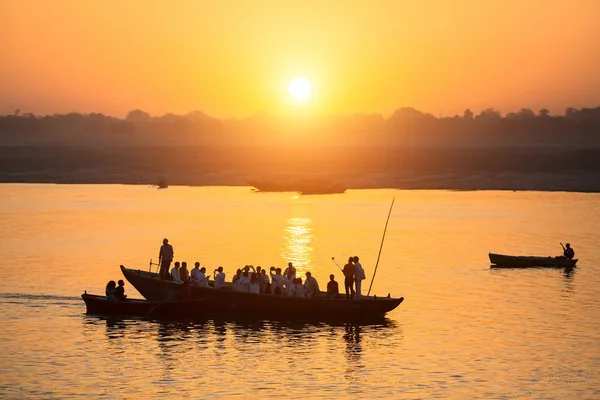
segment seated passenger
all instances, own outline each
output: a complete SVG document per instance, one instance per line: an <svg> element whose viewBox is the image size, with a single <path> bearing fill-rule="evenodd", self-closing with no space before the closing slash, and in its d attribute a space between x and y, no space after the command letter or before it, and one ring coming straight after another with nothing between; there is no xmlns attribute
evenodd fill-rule
<svg viewBox="0 0 600 400"><path fill-rule="evenodd" d="M568 259L573 259L575 254L573 249L570 244L571 243L566 243L565 247L562 248L564 249L563 256Z"/></svg>
<svg viewBox="0 0 600 400"><path fill-rule="evenodd" d="M275 268L273 265L270 269L270 273L272 282L271 287L271 293L275 295L282 295L283 293L283 289L284 279L282 275L281 274L281 268ZM275 271L275 273L272 272Z"/></svg>
<svg viewBox="0 0 600 400"><path fill-rule="evenodd" d="M117 300L116 293L115 294L116 287L116 283L112 280L107 283L105 290L105 295L107 300Z"/></svg>
<svg viewBox="0 0 600 400"><path fill-rule="evenodd" d="M252 274L252 275L249 281L249 292L259 294L260 292L260 286L259 286L257 274Z"/></svg>
<svg viewBox="0 0 600 400"><path fill-rule="evenodd" d="M306 293L306 297L313 297L320 292L319 286L318 283L314 277L312 277L311 272L306 272L306 280L304 286L304 288Z"/></svg>
<svg viewBox="0 0 600 400"><path fill-rule="evenodd" d="M175 262L174 265L174 266L171 270L171 280L175 282L182 283L179 272L180 264L179 262Z"/></svg>
<svg viewBox="0 0 600 400"><path fill-rule="evenodd" d="M117 299L122 301L126 299L127 297L124 293L124 282L123 280L119 280L118 282L118 286L116 288L114 292Z"/></svg>
<svg viewBox="0 0 600 400"><path fill-rule="evenodd" d="M260 292L263 293L270 293L269 286L270 288L270 280L268 275L267 274L265 269L261 269L261 274L257 277L259 278L259 282Z"/></svg>
<svg viewBox="0 0 600 400"><path fill-rule="evenodd" d="M196 286L198 285L200 269L200 264L199 262L195 262L194 268L191 270L190 277L190 282L191 284Z"/></svg>
<svg viewBox="0 0 600 400"><path fill-rule="evenodd" d="M239 280L239 291L244 292L249 292L250 290L251 279L249 276L250 273L247 270L242 273L242 277Z"/></svg>
<svg viewBox="0 0 600 400"><path fill-rule="evenodd" d="M189 278L189 272L187 268L187 262L182 262L179 271L179 279L183 282L188 282Z"/></svg>
<svg viewBox="0 0 600 400"><path fill-rule="evenodd" d="M302 283L302 279L298 277L293 281L295 282L293 286L293 294L291 294L295 297L305 297L305 289Z"/></svg>
<svg viewBox="0 0 600 400"><path fill-rule="evenodd" d="M233 291L241 291L240 285L242 277L242 271L243 270L239 269L236 271L236 275L232 278L233 287Z"/></svg>
<svg viewBox="0 0 600 400"><path fill-rule="evenodd" d="M196 275L197 279L197 283L196 286L201 287L209 287L208 282L206 276L206 268L204 267L202 267Z"/></svg>
<svg viewBox="0 0 600 400"><path fill-rule="evenodd" d="M220 289L225 287L225 279L226 275L223 271L223 267L219 266L214 272L214 288L216 289Z"/></svg>
<svg viewBox="0 0 600 400"><path fill-rule="evenodd" d="M338 283L334 280L334 276L332 273L330 276L330 280L327 285L327 298L337 298L337 297L339 293L339 287Z"/></svg>
<svg viewBox="0 0 600 400"><path fill-rule="evenodd" d="M284 295L289 297L293 296L293 292L295 280L296 279L291 271L288 271L287 275L283 278L284 288Z"/></svg>

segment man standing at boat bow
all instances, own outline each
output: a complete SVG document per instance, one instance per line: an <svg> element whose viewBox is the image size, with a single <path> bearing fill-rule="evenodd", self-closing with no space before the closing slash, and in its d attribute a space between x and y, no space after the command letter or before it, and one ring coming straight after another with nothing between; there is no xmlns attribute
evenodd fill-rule
<svg viewBox="0 0 600 400"><path fill-rule="evenodd" d="M159 274L161 279L165 280L169 280L169 268L173 258L174 254L173 247L168 243L168 239L165 238L159 252L159 258L160 270Z"/></svg>

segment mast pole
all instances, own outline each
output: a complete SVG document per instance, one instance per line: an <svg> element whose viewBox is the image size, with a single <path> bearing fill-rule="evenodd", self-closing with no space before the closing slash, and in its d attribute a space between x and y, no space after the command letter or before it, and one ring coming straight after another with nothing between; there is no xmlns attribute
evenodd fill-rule
<svg viewBox="0 0 600 400"><path fill-rule="evenodd" d="M392 201L388 215L385 226L381 243L376 263L374 271L369 288L367 295L368 296L369 296L375 276L377 269L382 249L387 229L388 224L391 214L395 199L395 196Z"/></svg>

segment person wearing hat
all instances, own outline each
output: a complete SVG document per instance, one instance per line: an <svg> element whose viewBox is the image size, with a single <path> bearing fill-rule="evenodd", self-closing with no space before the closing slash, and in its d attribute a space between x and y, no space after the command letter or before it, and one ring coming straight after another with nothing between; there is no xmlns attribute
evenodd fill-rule
<svg viewBox="0 0 600 400"><path fill-rule="evenodd" d="M173 247L168 243L168 239L165 238L159 252L159 259L158 263L160 264L160 270L159 274L162 280L169 280L169 268L174 256Z"/></svg>

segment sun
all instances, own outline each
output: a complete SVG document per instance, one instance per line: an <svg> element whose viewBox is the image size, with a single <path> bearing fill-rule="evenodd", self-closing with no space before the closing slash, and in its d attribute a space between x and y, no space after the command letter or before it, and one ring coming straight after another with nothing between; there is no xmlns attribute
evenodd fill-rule
<svg viewBox="0 0 600 400"><path fill-rule="evenodd" d="M312 87L308 79L299 77L291 80L288 85L288 92L292 98L298 101L305 101L311 96Z"/></svg>

